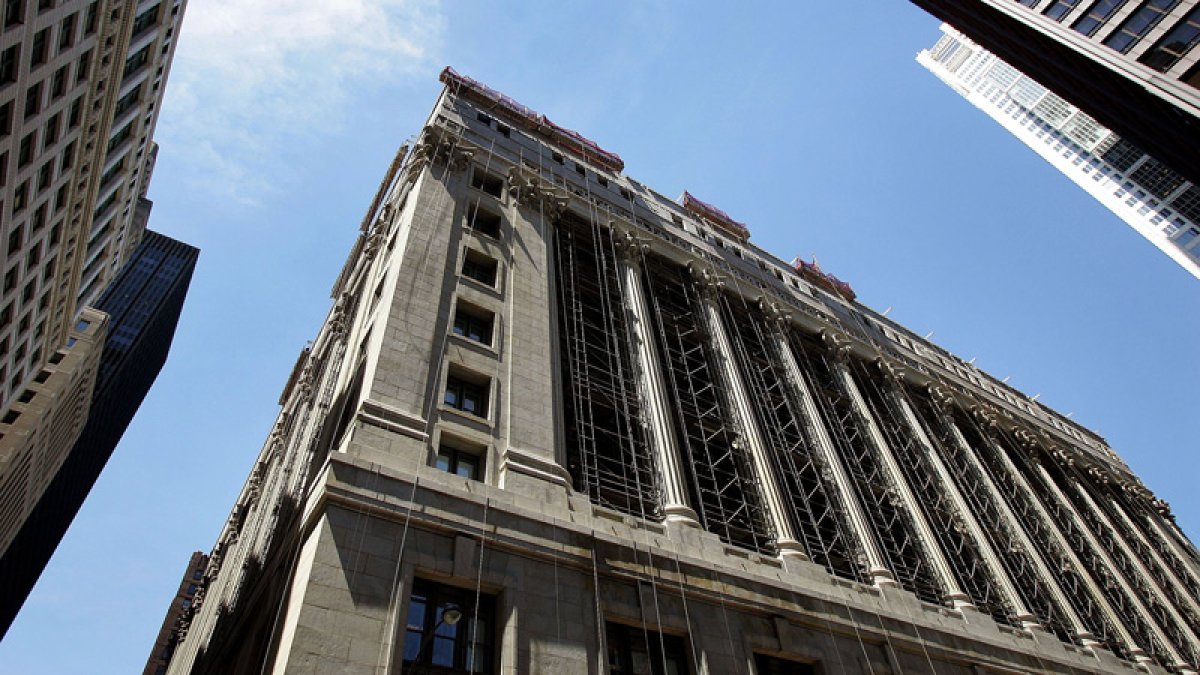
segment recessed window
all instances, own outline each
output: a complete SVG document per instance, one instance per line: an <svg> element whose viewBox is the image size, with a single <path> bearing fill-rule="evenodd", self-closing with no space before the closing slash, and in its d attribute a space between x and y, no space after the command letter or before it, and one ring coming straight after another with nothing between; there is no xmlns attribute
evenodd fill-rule
<svg viewBox="0 0 1200 675"><path fill-rule="evenodd" d="M597 181L602 187L607 187L609 183L608 179L604 175L597 174Z"/></svg>
<svg viewBox="0 0 1200 675"><path fill-rule="evenodd" d="M489 115L483 112L477 112L477 120L485 124L490 126L492 119Z"/></svg>
<svg viewBox="0 0 1200 675"><path fill-rule="evenodd" d="M511 128L505 124L497 122L496 128L499 133L505 137L509 139L511 132Z"/></svg>
<svg viewBox="0 0 1200 675"><path fill-rule="evenodd" d="M754 661L757 675L813 675L817 672L811 664L797 662L760 654L755 654Z"/></svg>
<svg viewBox="0 0 1200 675"><path fill-rule="evenodd" d="M484 284L493 288L496 284L498 264L496 260L472 250L468 250L465 254L462 269L462 275Z"/></svg>
<svg viewBox="0 0 1200 675"><path fill-rule="evenodd" d="M683 639L677 636L667 635L648 629L609 622L606 626L608 673L612 675L687 675L690 671L687 662Z"/></svg>
<svg viewBox="0 0 1200 675"><path fill-rule="evenodd" d="M468 443L443 440L439 445L435 463L436 469L474 480L481 480L484 475L484 455L486 449L482 446L471 447Z"/></svg>
<svg viewBox="0 0 1200 675"><path fill-rule="evenodd" d="M494 314L486 310L459 301L456 307L453 325L453 333L482 344L491 345L493 332Z"/></svg>
<svg viewBox="0 0 1200 675"><path fill-rule="evenodd" d="M501 229L502 219L500 215L483 208L476 202L470 208L469 226L474 232L494 238L499 238Z"/></svg>
<svg viewBox="0 0 1200 675"><path fill-rule="evenodd" d="M490 675L494 672L494 599L489 595L477 593L474 589L460 589L420 579L414 579L407 615L403 655L405 673L414 670L442 673L474 673Z"/></svg>
<svg viewBox="0 0 1200 675"><path fill-rule="evenodd" d="M473 171L471 183L472 187L499 199L502 195L503 187L503 179L494 174L491 174L479 167L475 167Z"/></svg>
<svg viewBox="0 0 1200 675"><path fill-rule="evenodd" d="M552 160L559 164L564 164L564 157L561 153L556 151L552 151Z"/></svg>
<svg viewBox="0 0 1200 675"><path fill-rule="evenodd" d="M452 370L448 377L443 402L450 407L480 417L487 417L488 410L490 381L484 377L479 377L462 371Z"/></svg>
<svg viewBox="0 0 1200 675"><path fill-rule="evenodd" d="M580 175L586 178L587 172L586 174L586 169L581 163L575 163L575 171Z"/></svg>

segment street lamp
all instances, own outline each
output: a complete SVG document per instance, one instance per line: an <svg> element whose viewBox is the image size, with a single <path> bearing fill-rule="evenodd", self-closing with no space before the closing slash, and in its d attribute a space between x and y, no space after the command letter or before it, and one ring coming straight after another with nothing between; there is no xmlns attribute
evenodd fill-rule
<svg viewBox="0 0 1200 675"><path fill-rule="evenodd" d="M463 618L463 613L456 605L448 605L442 610L441 617L424 638L418 651L413 661L413 673L420 673L428 671L427 664L422 664L422 659L441 625L455 625Z"/></svg>

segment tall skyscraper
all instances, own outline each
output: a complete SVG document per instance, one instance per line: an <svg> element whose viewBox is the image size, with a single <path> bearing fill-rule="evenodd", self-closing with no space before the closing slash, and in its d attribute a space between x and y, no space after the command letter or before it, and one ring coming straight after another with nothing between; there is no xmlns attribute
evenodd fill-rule
<svg viewBox="0 0 1200 675"><path fill-rule="evenodd" d="M620 157L496 91L447 69L444 88L413 149L390 166L332 291L333 305L314 341L302 351L280 397L281 412L216 543L167 672L709 673L926 672L1195 672L1200 650L1200 557L1159 502L1100 437L856 301L852 287L807 262L789 265L751 244L747 226L687 192L676 202L625 175Z"/></svg>
<svg viewBox="0 0 1200 675"><path fill-rule="evenodd" d="M4 242L0 312L0 556L4 553L63 463L86 422L105 332L106 318L90 308L138 246L147 222L149 203L144 199L156 153L152 138L186 0L4 0L0 20L0 235Z"/></svg>
<svg viewBox="0 0 1200 675"><path fill-rule="evenodd" d="M943 24L941 39L931 48L918 53L917 61L1016 137L1200 280L1200 186L1187 181L1183 176L1103 126L1082 111L966 38L953 28Z"/></svg>
<svg viewBox="0 0 1200 675"><path fill-rule="evenodd" d="M1200 49L1200 2L1196 0L912 0L1009 64L1085 112L1099 122L1195 183L1200 185Z"/></svg>
<svg viewBox="0 0 1200 675"><path fill-rule="evenodd" d="M100 354L86 423L77 440L68 449L60 467L0 558L0 577L6 580L0 587L0 638L5 633L57 547L165 363L198 255L198 249L148 230L125 267L96 302L95 308L108 317L107 332Z"/></svg>

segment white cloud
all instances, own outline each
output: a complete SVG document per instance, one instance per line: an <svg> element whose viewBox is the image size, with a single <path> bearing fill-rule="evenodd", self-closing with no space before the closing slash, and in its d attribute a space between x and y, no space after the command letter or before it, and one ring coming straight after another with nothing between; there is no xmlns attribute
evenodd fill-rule
<svg viewBox="0 0 1200 675"><path fill-rule="evenodd" d="M189 164L189 174L200 188L219 196L249 202L276 181L278 150L301 138L339 125L356 86L389 84L428 70L444 26L437 0L204 0L191 3L183 25L157 135L166 150Z"/></svg>

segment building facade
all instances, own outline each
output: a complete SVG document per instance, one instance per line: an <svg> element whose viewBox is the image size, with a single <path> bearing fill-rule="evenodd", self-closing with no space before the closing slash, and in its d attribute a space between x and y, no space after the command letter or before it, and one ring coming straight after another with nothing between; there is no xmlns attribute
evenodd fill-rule
<svg viewBox="0 0 1200 675"><path fill-rule="evenodd" d="M6 580L0 588L0 636L4 635L56 549L164 365L199 253L196 248L146 229L142 241L121 272L96 301L95 307L106 320L106 327L94 372L94 386L87 388L91 404L82 408L86 419L78 439L68 446L60 467L29 508L25 521L5 530L7 548L0 556L0 577Z"/></svg>
<svg viewBox="0 0 1200 675"><path fill-rule="evenodd" d="M209 565L168 672L525 673L1050 673L1195 672L1200 648L1200 558L1168 513L1099 437L855 301L851 287L808 263L789 265L751 244L746 226L689 194L674 202L624 174L620 157L488 87L446 69L444 89L410 153L403 149L389 168L333 291L334 305L314 341L303 350L280 398L281 413L210 555Z"/></svg>
<svg viewBox="0 0 1200 675"><path fill-rule="evenodd" d="M1200 186L1185 179L1182 175L1098 123L1093 118L966 38L950 26L941 26L942 36L934 46L917 54L917 61L1007 130L1193 275L1200 280Z"/></svg>
<svg viewBox="0 0 1200 675"><path fill-rule="evenodd" d="M1183 0L911 0L997 56L1181 174L1194 183L1200 183L1200 49L1200 1Z"/></svg>
<svg viewBox="0 0 1200 675"><path fill-rule="evenodd" d="M180 621L192 606L208 565L208 556L201 552L192 553L176 593L169 604L167 612L142 675L164 675L178 642L178 638L184 628Z"/></svg>
<svg viewBox="0 0 1200 675"><path fill-rule="evenodd" d="M5 0L0 17L0 234L4 245L0 302L0 487L0 556L61 467L87 419L96 371L67 372L70 367L96 366L101 355L76 360L62 356L80 348L74 329L86 320L92 327L103 324L90 308L140 244L150 205L144 198L156 153L152 138L186 0ZM50 395L41 377L50 371L79 389ZM54 447L32 447L29 429L44 428ZM104 334L98 334L93 344L104 345ZM28 405L35 396L42 405Z"/></svg>

